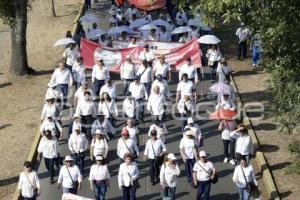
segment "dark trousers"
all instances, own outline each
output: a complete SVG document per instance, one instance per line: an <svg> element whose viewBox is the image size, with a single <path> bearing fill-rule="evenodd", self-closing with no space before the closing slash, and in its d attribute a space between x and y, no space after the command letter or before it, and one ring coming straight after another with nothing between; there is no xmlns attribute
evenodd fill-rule
<svg viewBox="0 0 300 200"><path fill-rule="evenodd" d="M136 200L136 187L134 186L130 186L128 187L122 186L123 192L123 200Z"/></svg>
<svg viewBox="0 0 300 200"><path fill-rule="evenodd" d="M134 80L132 79L125 79L123 82L124 90L123 94L125 95L128 91L130 83Z"/></svg>
<svg viewBox="0 0 300 200"><path fill-rule="evenodd" d="M247 52L247 41L242 41L244 42L240 42L238 46L238 56L237 54L239 60L240 58L241 60L241 54L245 60Z"/></svg>
<svg viewBox="0 0 300 200"><path fill-rule="evenodd" d="M211 80L215 81L216 79L216 72L217 74L216 70L217 72L218 61L215 61L211 67L210 65L211 79Z"/></svg>
<svg viewBox="0 0 300 200"><path fill-rule="evenodd" d="M27 197L22 197L22 200L36 200L36 197L29 198Z"/></svg>
<svg viewBox="0 0 300 200"><path fill-rule="evenodd" d="M96 97L97 96L99 96L100 91L102 87L105 83L105 80L97 80L96 78L94 85L94 89Z"/></svg>
<svg viewBox="0 0 300 200"><path fill-rule="evenodd" d="M68 84L58 84L57 87L60 88L63 94L63 101L64 101L63 105L66 106L67 102L68 94Z"/></svg>
<svg viewBox="0 0 300 200"><path fill-rule="evenodd" d="M138 107L139 111L138 113L139 117L138 115L138 120L143 120L144 118L144 100L142 99L138 99L137 101L139 104L139 109Z"/></svg>
<svg viewBox="0 0 300 200"><path fill-rule="evenodd" d="M192 180L193 167L195 163L195 159L186 159L186 161L185 165L187 177L187 181L190 183Z"/></svg>
<svg viewBox="0 0 300 200"><path fill-rule="evenodd" d="M158 182L159 176L159 172L160 164L158 160L156 159L149 159L148 161L150 168L150 179L151 183L153 183Z"/></svg>
<svg viewBox="0 0 300 200"><path fill-rule="evenodd" d="M230 140L223 140L222 138L224 153L224 158L228 158L229 156L228 150L229 151Z"/></svg>
<svg viewBox="0 0 300 200"><path fill-rule="evenodd" d="M197 200L201 200L202 195L204 194L204 200L209 200L210 198L209 199L211 185L211 181L209 180L207 181L198 181L197 196Z"/></svg>
<svg viewBox="0 0 300 200"><path fill-rule="evenodd" d="M149 97L151 88L151 83L143 83L144 86Z"/></svg>
<svg viewBox="0 0 300 200"><path fill-rule="evenodd" d="M78 188L67 188L63 187L63 193L68 193L75 194L76 196Z"/></svg>
<svg viewBox="0 0 300 200"><path fill-rule="evenodd" d="M85 157L84 153L76 153L72 156L74 156L74 160L77 166L79 167L80 171L81 174L84 175L84 173L85 159L84 161Z"/></svg>
<svg viewBox="0 0 300 200"><path fill-rule="evenodd" d="M94 182L94 192L96 200L105 200L105 198L107 190L107 184L105 183L97 183L95 180Z"/></svg>
<svg viewBox="0 0 300 200"><path fill-rule="evenodd" d="M188 117L183 114L181 114L181 123L182 131L184 131L184 129L187 124L187 119Z"/></svg>
<svg viewBox="0 0 300 200"><path fill-rule="evenodd" d="M236 140L232 138L230 140L230 151L231 159L235 159L235 146Z"/></svg>
<svg viewBox="0 0 300 200"><path fill-rule="evenodd" d="M82 128L82 132L86 134L89 139L91 139L91 127L93 120L92 115L88 115L86 116L81 116L81 122Z"/></svg>
<svg viewBox="0 0 300 200"><path fill-rule="evenodd" d="M44 161L46 168L50 174L50 179L52 180L54 176L54 166L55 158L45 158L44 156Z"/></svg>
<svg viewBox="0 0 300 200"><path fill-rule="evenodd" d="M169 197L172 199L170 200L175 200L176 198L176 187L165 187L163 190L163 197Z"/></svg>
<svg viewBox="0 0 300 200"><path fill-rule="evenodd" d="M90 9L91 7L91 0L85 0L85 6L86 10Z"/></svg>

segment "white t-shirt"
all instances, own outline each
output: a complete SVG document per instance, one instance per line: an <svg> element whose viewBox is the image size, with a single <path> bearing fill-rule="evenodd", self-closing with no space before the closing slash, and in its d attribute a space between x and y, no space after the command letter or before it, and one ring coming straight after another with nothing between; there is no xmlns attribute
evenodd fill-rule
<svg viewBox="0 0 300 200"><path fill-rule="evenodd" d="M186 157L184 158L187 159L194 159L195 157L194 153L195 147L195 141L194 139L190 139L185 137L183 137L180 142L179 148L183 150Z"/></svg>
<svg viewBox="0 0 300 200"><path fill-rule="evenodd" d="M109 171L107 165L100 165L94 164L93 166L92 164L90 171L89 178L90 182L92 180L98 180L96 181L102 180L106 180L110 179L110 176Z"/></svg>
<svg viewBox="0 0 300 200"><path fill-rule="evenodd" d="M200 162L202 161L197 161L194 166L193 169L194 172L196 172L197 180L200 181L208 181L210 179L210 175L208 173L212 174L213 168L214 170L214 165L209 161L205 162L207 163ZM200 164L202 167L202 168L199 166ZM205 169L202 169L203 168Z"/></svg>
<svg viewBox="0 0 300 200"><path fill-rule="evenodd" d="M192 96L193 91L195 90L195 86L193 82L191 81L186 81L188 82L181 81L180 83L179 81L177 88L177 92L181 91L180 92L181 99L182 98L184 98L184 95Z"/></svg>
<svg viewBox="0 0 300 200"><path fill-rule="evenodd" d="M108 147L108 145L106 139L103 139L99 140L93 139L93 141L91 143L91 148L93 148L93 155L95 158L98 154L99 155L105 156L105 151L107 151Z"/></svg>

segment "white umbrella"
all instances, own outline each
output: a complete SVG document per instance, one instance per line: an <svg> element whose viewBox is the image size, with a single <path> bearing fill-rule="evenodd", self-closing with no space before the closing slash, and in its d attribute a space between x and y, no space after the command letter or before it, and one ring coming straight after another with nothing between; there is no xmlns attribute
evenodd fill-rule
<svg viewBox="0 0 300 200"><path fill-rule="evenodd" d="M107 33L107 34L111 35L115 34L119 34L123 32L132 33L133 31L132 29L127 26L117 26L115 27L114 27L108 30Z"/></svg>
<svg viewBox="0 0 300 200"><path fill-rule="evenodd" d="M150 23L157 26L163 26L167 27L171 25L166 21L165 20L157 19L159 20L155 20Z"/></svg>
<svg viewBox="0 0 300 200"><path fill-rule="evenodd" d="M104 30L100 29L93 29L95 30L91 30L89 33L89 38L92 39L96 39L102 35L104 35L106 32Z"/></svg>
<svg viewBox="0 0 300 200"><path fill-rule="evenodd" d="M133 28L139 27L144 25L148 23L148 21L143 19L136 19L138 20L134 20L134 21L130 23L130 27Z"/></svg>
<svg viewBox="0 0 300 200"><path fill-rule="evenodd" d="M143 30L147 30L156 29L157 31L158 27L155 25L151 24L147 24L142 26L138 29L142 31Z"/></svg>
<svg viewBox="0 0 300 200"><path fill-rule="evenodd" d="M188 25L190 26L193 26L200 27L201 22L199 18L193 18L195 19L191 19L188 21Z"/></svg>
<svg viewBox="0 0 300 200"><path fill-rule="evenodd" d="M79 20L79 21L88 23L92 23L99 22L99 18L94 15L89 14L82 16Z"/></svg>
<svg viewBox="0 0 300 200"><path fill-rule="evenodd" d="M177 34L189 32L192 30L190 27L186 26L180 26L176 28L170 33L173 34Z"/></svg>
<svg viewBox="0 0 300 200"><path fill-rule="evenodd" d="M213 35L203 35L205 36L201 36L198 40L199 43L208 44L217 44L221 42L221 40L215 36Z"/></svg>
<svg viewBox="0 0 300 200"><path fill-rule="evenodd" d="M57 46L66 45L72 43L76 43L76 41L71 38L64 38L62 39L61 39L55 42L54 46L56 47Z"/></svg>

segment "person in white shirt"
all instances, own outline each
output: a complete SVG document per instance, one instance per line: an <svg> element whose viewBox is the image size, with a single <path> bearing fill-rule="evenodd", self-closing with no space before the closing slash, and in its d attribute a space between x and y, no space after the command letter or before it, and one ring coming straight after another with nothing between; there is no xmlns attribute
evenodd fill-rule
<svg viewBox="0 0 300 200"><path fill-rule="evenodd" d="M99 59L95 65L93 66L92 75L92 83L94 86L95 95L99 95L101 87L105 84L105 80L109 79L110 78L109 71L108 67L104 66L104 63L102 59Z"/></svg>
<svg viewBox="0 0 300 200"><path fill-rule="evenodd" d="M83 63L83 59L82 57L78 57L74 63L72 67L72 72L74 81L75 89L76 89L80 86L82 82L86 81L85 70Z"/></svg>
<svg viewBox="0 0 300 200"><path fill-rule="evenodd" d="M187 178L188 183L192 183L192 177L193 167L195 163L197 155L196 144L195 145L194 133L189 129L185 129L187 130L184 130L183 138L180 141L179 147L181 156L185 165L186 170Z"/></svg>
<svg viewBox="0 0 300 200"><path fill-rule="evenodd" d="M57 84L52 82L49 82L48 84L48 88L45 95L45 100L50 96L54 96L55 98L55 100L60 107L62 107L63 100L64 96L60 88L56 86L58 85Z"/></svg>
<svg viewBox="0 0 300 200"><path fill-rule="evenodd" d="M134 37L132 37L130 43L128 44L128 48L136 47L139 46L137 42L137 39ZM127 56L126 57L127 60L127 57L131 58L129 57L131 56Z"/></svg>
<svg viewBox="0 0 300 200"><path fill-rule="evenodd" d="M241 156L240 165L236 166L232 177L233 181L236 185L239 193L239 199L242 200L249 200L250 198L249 183L254 184L257 188L257 183L254 170L252 165L249 163L248 163L246 158Z"/></svg>
<svg viewBox="0 0 300 200"><path fill-rule="evenodd" d="M183 99L186 95L190 97L191 100L193 96L196 103L197 97L197 95L195 86L193 82L188 80L188 74L183 74L181 80L178 84L177 86L176 97L176 102L178 103L180 99Z"/></svg>
<svg viewBox="0 0 300 200"><path fill-rule="evenodd" d="M74 63L76 60L80 55L80 54L76 47L75 49L75 44L71 43L68 46L67 50L66 48L63 54L63 58L66 59L66 67L71 71L72 69L72 65L73 67Z"/></svg>
<svg viewBox="0 0 300 200"><path fill-rule="evenodd" d="M186 43L190 41L192 39L189 32L186 32L182 33L178 41L180 43Z"/></svg>
<svg viewBox="0 0 300 200"><path fill-rule="evenodd" d="M205 200L209 200L211 184L211 180L216 176L216 171L214 166L213 163L207 160L207 155L205 151L200 151L199 154L200 160L196 162L193 168L193 177L194 185L198 187L197 192L197 200L201 200L202 199L202 195L204 194L204 198Z"/></svg>
<svg viewBox="0 0 300 200"><path fill-rule="evenodd" d="M79 116L81 117L81 122L82 132L86 134L89 139L91 139L91 126L93 121L93 117L96 116L96 108L94 102L90 100L91 96L91 93L88 91L87 90L84 94L85 100L78 103L75 113Z"/></svg>
<svg viewBox="0 0 300 200"><path fill-rule="evenodd" d="M160 42L171 42L172 38L171 40L170 32L169 34L166 30L166 27L165 26L161 26L161 31L159 32L158 39Z"/></svg>
<svg viewBox="0 0 300 200"><path fill-rule="evenodd" d="M68 126L68 139L69 139L71 134L75 131L76 128L79 128L81 131L81 123L80 116L75 113L74 114L71 121Z"/></svg>
<svg viewBox="0 0 300 200"><path fill-rule="evenodd" d="M245 131L245 129L247 129L245 125L242 124L238 126L237 129L231 132L230 133L230 154L232 155L232 159L230 160L230 164L235 165L236 165L237 161L235 153L236 144L236 140L240 137L241 134L240 133L241 131Z"/></svg>
<svg viewBox="0 0 300 200"><path fill-rule="evenodd" d="M124 95L126 95L126 97L124 101L123 102L123 110L122 108L123 114L123 118L129 118L133 119L135 124L139 114L139 104L133 97L131 93L132 92L128 92Z"/></svg>
<svg viewBox="0 0 300 200"><path fill-rule="evenodd" d="M230 97L230 94L227 94L225 93L218 102L218 104L216 106L216 110L221 109L228 109L233 111L237 110L236 109L235 101L234 103Z"/></svg>
<svg viewBox="0 0 300 200"><path fill-rule="evenodd" d="M181 80L183 74L187 74L188 76L188 80L194 82L196 85L199 81L198 75L196 67L192 63L191 57L187 57L189 58L186 58L187 63L182 66L181 67L179 71L179 80Z"/></svg>
<svg viewBox="0 0 300 200"><path fill-rule="evenodd" d="M164 95L160 93L160 88L157 86L153 88L153 92L151 94L148 99L147 106L147 110L150 112L153 119L153 120L157 120L161 121L163 120L163 116L165 113L166 101Z"/></svg>
<svg viewBox="0 0 300 200"><path fill-rule="evenodd" d="M161 74L163 79L169 81L170 83L172 79L171 74L171 69L169 63L166 62L165 57L164 55L160 56L158 60L157 59L155 63L154 61L153 72L154 77L155 77L160 74Z"/></svg>
<svg viewBox="0 0 300 200"><path fill-rule="evenodd" d="M221 54L219 50L216 45L213 45L207 50L206 57L208 60L208 66L210 67L211 73L211 81L214 82L216 81L216 72L219 60L221 59Z"/></svg>
<svg viewBox="0 0 300 200"><path fill-rule="evenodd" d="M46 97L46 102L43 107L41 117L41 124L47 117L51 117L55 120L58 120L59 122L61 115L61 108L55 101L55 97L54 95L50 95Z"/></svg>
<svg viewBox="0 0 300 200"><path fill-rule="evenodd" d="M248 129L245 127L244 127L240 130L239 131L240 135L236 141L236 148L235 150L237 159L240 160L240 159L243 155L246 159L247 163L251 162L250 161L251 155L253 154L254 150L253 144L252 143L251 138L248 133Z"/></svg>
<svg viewBox="0 0 300 200"><path fill-rule="evenodd" d="M138 9L136 8L134 4L131 4L129 8L127 9L125 13L126 17L130 19L133 18L133 14L134 16L135 14L136 18L139 13Z"/></svg>
<svg viewBox="0 0 300 200"><path fill-rule="evenodd" d="M176 198L176 194L177 178L180 174L180 171L179 166L176 160L177 160L174 154L173 153L169 153L167 156L165 161L161 167L160 172L160 184L163 190L163 198L168 198L168 196L171 200L175 200Z"/></svg>
<svg viewBox="0 0 300 200"><path fill-rule="evenodd" d="M190 129L193 133L193 134L195 141L196 149L198 149L203 146L203 140L201 130L199 126L195 123L192 117L189 117L187 120L187 124L184 129L185 130Z"/></svg>
<svg viewBox="0 0 300 200"><path fill-rule="evenodd" d="M111 124L109 120L104 117L106 116L102 113L97 113L97 117L94 121L92 125L91 132L94 139L95 133L96 135L96 130L101 130L104 134L106 138L108 141L113 138L116 133L115 129L114 128Z"/></svg>
<svg viewBox="0 0 300 200"><path fill-rule="evenodd" d="M38 150L37 148L38 153L37 160L40 161L42 156L43 156L46 168L50 174L50 183L52 184L55 182L53 181L54 175L54 165L55 163L58 169L59 167L57 160L59 156L59 151L58 142L56 138L51 135L51 131L47 130L45 133L45 136L42 137L39 143Z"/></svg>
<svg viewBox="0 0 300 200"><path fill-rule="evenodd" d="M187 23L187 16L185 12L186 11L180 10L179 10L176 15L176 22L177 26L182 26Z"/></svg>
<svg viewBox="0 0 300 200"><path fill-rule="evenodd" d="M223 144L224 150L224 163L227 163L229 160L232 165L232 160L234 159L234 155L231 154L231 152L229 157L229 149L231 138L231 132L235 130L236 126L236 124L234 120L222 120L219 125L218 130L221 131L221 136Z"/></svg>
<svg viewBox="0 0 300 200"><path fill-rule="evenodd" d="M81 183L83 178L78 167L78 166L73 164L73 159L71 155L67 155L65 158L65 165L61 167L57 183L57 188L60 189L61 183L63 188L63 193L68 193L77 194L77 192L81 187Z"/></svg>
<svg viewBox="0 0 300 200"><path fill-rule="evenodd" d="M153 82L152 69L152 62L146 62L144 59L139 67L137 71L137 76L138 76L140 80L139 81L144 85L148 95L150 95L151 86L152 80Z"/></svg>
<svg viewBox="0 0 300 200"><path fill-rule="evenodd" d="M154 129L157 133L157 138L161 140L164 144L165 142L165 135L169 134L168 133L168 131L165 123L160 122L162 121L157 120L156 119L152 125L151 125L149 129L148 134L149 138L151 135L151 133Z"/></svg>
<svg viewBox="0 0 300 200"><path fill-rule="evenodd" d="M87 82L85 81L84 81L80 84L82 84L77 90L74 95L74 108L76 108L79 103L83 101L85 101L85 97L84 93L87 91L89 91L91 94L91 100L90 98L91 102L94 98L94 95L92 89L90 88L89 87Z"/></svg>
<svg viewBox="0 0 300 200"><path fill-rule="evenodd" d="M135 160L139 155L139 150L137 145L135 141L131 137L130 139L129 131L125 129L121 131L121 137L118 141L117 146L117 154L122 162L123 158L124 160L124 155L127 153L131 153Z"/></svg>
<svg viewBox="0 0 300 200"><path fill-rule="evenodd" d="M105 137L105 134L103 130L97 129L95 132L96 137L92 140L91 144L90 153L90 158L91 160L95 160L95 157L99 156L97 155L101 155L105 158L107 157L108 151L109 148L108 143Z"/></svg>
<svg viewBox="0 0 300 200"><path fill-rule="evenodd" d="M58 140L62 135L62 127L60 123L56 120L55 121L49 112L47 118L43 121L40 127L40 130L41 136L44 136L46 131L49 130L51 131L52 136L56 137Z"/></svg>
<svg viewBox="0 0 300 200"><path fill-rule="evenodd" d="M144 98L147 102L148 98L148 93L146 89L144 84L141 83L138 76L135 76L134 78L134 82L131 83L129 87L129 91L134 99L135 99L138 104L137 103L138 109L138 116L137 118L143 122L144 122Z"/></svg>
<svg viewBox="0 0 300 200"><path fill-rule="evenodd" d="M65 68L65 63L61 62L58 65L60 66L56 69L54 71L51 78L50 82L55 83L56 83L58 88L62 91L64 99L64 107L66 107L68 94L68 90L69 84L71 85L73 84L73 80L71 72L69 69Z"/></svg>
<svg viewBox="0 0 300 200"><path fill-rule="evenodd" d="M147 38L145 38L145 40L154 41L158 41L159 39L159 37L156 31L156 29L151 29L149 34L148 32Z"/></svg>
<svg viewBox="0 0 300 200"><path fill-rule="evenodd" d="M179 100L177 107L178 110L181 115L181 122L182 130L183 132L184 128L187 124L187 119L193 115L194 115L195 111L195 104L190 98L188 95L185 95L184 98Z"/></svg>
<svg viewBox="0 0 300 200"><path fill-rule="evenodd" d="M149 44L145 44L147 45L144 45L144 50L140 53L139 58L141 61L146 60L148 63L153 61L155 58L154 54L152 50L150 50Z"/></svg>
<svg viewBox="0 0 300 200"><path fill-rule="evenodd" d="M169 100L170 98L170 94L168 84L168 82L164 79L163 78L161 74L159 74L156 76L156 80L153 81L151 89L151 93L150 93L151 95L154 91L154 88L158 87L160 92L160 94L161 94L166 98L164 99Z"/></svg>
<svg viewBox="0 0 300 200"><path fill-rule="evenodd" d="M124 90L123 94L125 95L128 90L130 83L134 82L133 81L133 79L136 73L136 71L134 63L133 63L131 58L128 54L126 57L126 61L122 64L121 63L120 70L120 77L122 81L123 79L124 86Z"/></svg>
<svg viewBox="0 0 300 200"><path fill-rule="evenodd" d="M106 116L104 117L109 120L112 125L114 125L115 121L114 116L118 116L118 111L117 106L114 99L113 100L107 92L105 92L101 95L98 107L98 113L102 113Z"/></svg>
<svg viewBox="0 0 300 200"><path fill-rule="evenodd" d="M152 16L148 13L149 12L145 10L143 13L142 19L146 20L147 21L149 22L147 23L151 23L152 21Z"/></svg>
<svg viewBox="0 0 300 200"><path fill-rule="evenodd" d="M20 173L18 184L18 190L21 195L22 199L23 200L36 200L36 198L40 195L41 191L41 189L38 175L37 175L36 171L32 170L32 163L29 161L25 161L23 166L23 172Z"/></svg>
<svg viewBox="0 0 300 200"><path fill-rule="evenodd" d="M72 154L75 160L76 165L79 166L80 171L82 175L84 174L85 158L85 153L88 147L88 141L85 134L81 133L80 128L81 127L76 127L74 131L70 136L69 140L68 141L68 147Z"/></svg>
<svg viewBox="0 0 300 200"><path fill-rule="evenodd" d="M240 61L241 57L241 53L244 59L245 59L247 54L247 41L249 38L250 32L248 28L246 27L244 23L241 23L241 26L237 29L236 34L236 35L238 39L238 54L237 56Z"/></svg>
<svg viewBox="0 0 300 200"><path fill-rule="evenodd" d="M221 83L225 83L226 80L230 81L230 75L232 71L230 67L229 67L227 62L225 58L221 58L221 59L218 65L217 69L216 73L217 71L218 82Z"/></svg>
<svg viewBox="0 0 300 200"><path fill-rule="evenodd" d="M122 131L125 130L127 130L129 133L129 137L135 141L138 147L139 145L139 135L138 137L139 132L138 127L134 124L134 120L133 120L129 118L126 123L127 123L125 127L123 127Z"/></svg>
<svg viewBox="0 0 300 200"><path fill-rule="evenodd" d="M128 42L130 38L129 37L127 33L128 32L123 31L118 39L119 41Z"/></svg>
<svg viewBox="0 0 300 200"><path fill-rule="evenodd" d="M148 160L148 163L150 167L150 180L152 185L154 185L159 182L159 170L162 164L163 159L166 152L166 147L164 143L159 139L157 137L157 132L156 130L152 130L151 133L151 138L147 140L144 153L144 159L145 161Z"/></svg>
<svg viewBox="0 0 300 200"><path fill-rule="evenodd" d="M196 26L192 25L190 26L192 30L190 33L191 39L198 39L200 36L199 32L199 28Z"/></svg>
<svg viewBox="0 0 300 200"><path fill-rule="evenodd" d="M94 192L96 200L105 200L106 193L109 186L109 182L110 176L108 168L106 164L105 163L105 158L101 155L97 156L96 157L96 163L91 166L89 177L90 184L90 188L92 192Z"/></svg>

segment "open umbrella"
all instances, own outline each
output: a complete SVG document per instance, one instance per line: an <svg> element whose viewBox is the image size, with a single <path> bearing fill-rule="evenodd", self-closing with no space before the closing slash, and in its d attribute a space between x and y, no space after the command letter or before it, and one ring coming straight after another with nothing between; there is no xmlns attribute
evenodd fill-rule
<svg viewBox="0 0 300 200"><path fill-rule="evenodd" d="M232 120L232 118L236 115L236 111L235 110L227 109L220 109L218 110L217 110L209 115L209 119L214 120Z"/></svg>
<svg viewBox="0 0 300 200"><path fill-rule="evenodd" d="M180 26L176 28L170 33L173 34L177 34L189 32L192 30L190 27L186 26Z"/></svg>
<svg viewBox="0 0 300 200"><path fill-rule="evenodd" d="M99 22L99 18L94 15L88 14L87 14L83 16L78 20L81 22L90 23L94 23Z"/></svg>
<svg viewBox="0 0 300 200"><path fill-rule="evenodd" d="M56 46L67 45L71 43L76 43L76 41L71 38L62 38L64 39L57 40L54 45L56 48Z"/></svg>
<svg viewBox="0 0 300 200"><path fill-rule="evenodd" d="M221 42L221 40L215 36L213 35L203 35L205 36L201 36L198 40L199 43L208 44L217 44Z"/></svg>
<svg viewBox="0 0 300 200"><path fill-rule="evenodd" d="M157 26L165 26L166 28L170 26L170 25L167 21L159 19L155 20L150 23Z"/></svg>
<svg viewBox="0 0 300 200"><path fill-rule="evenodd" d="M123 32L132 33L133 31L132 29L127 26L117 26L115 27L114 27L108 30L107 33L107 34L111 35L115 34L119 34Z"/></svg>
<svg viewBox="0 0 300 200"><path fill-rule="evenodd" d="M143 19L138 19L134 20L134 21L130 23L130 27L133 28L139 27L144 25L148 23L148 21Z"/></svg>
<svg viewBox="0 0 300 200"><path fill-rule="evenodd" d="M195 19L191 19L188 21L188 25L190 26L193 26L200 27L201 22L199 18L193 18Z"/></svg>
<svg viewBox="0 0 300 200"><path fill-rule="evenodd" d="M142 31L144 30L148 30L155 29L157 30L159 28L155 25L151 24L147 24L142 26L138 29Z"/></svg>
<svg viewBox="0 0 300 200"><path fill-rule="evenodd" d="M106 32L104 30L100 29L93 29L95 30L91 30L89 33L89 38L92 39L96 39L100 37L100 36L105 34Z"/></svg>
<svg viewBox="0 0 300 200"><path fill-rule="evenodd" d="M218 94L229 94L230 96L231 92L231 89L229 85L222 83L217 83L213 85L209 88L210 90L211 91Z"/></svg>

